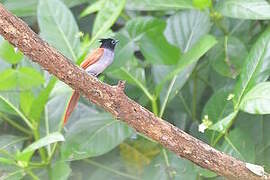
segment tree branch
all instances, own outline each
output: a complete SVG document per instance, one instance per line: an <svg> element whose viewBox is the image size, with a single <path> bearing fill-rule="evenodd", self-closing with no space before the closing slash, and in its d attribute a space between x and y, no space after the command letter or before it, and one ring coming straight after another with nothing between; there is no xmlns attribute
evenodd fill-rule
<svg viewBox="0 0 270 180"><path fill-rule="evenodd" d="M27 56L71 87L79 91L88 99L92 102L100 106L117 118L122 120L139 132L144 134L150 138L155 140L179 156L187 159L202 167L213 171L222 176L232 179L270 179L268 174L261 176L256 175L246 168L245 163L216 150L203 142L191 136L183 131L163 120L157 117L152 113L129 98L124 93L124 83L120 82L117 86L112 86L102 83L97 79L89 75L84 71L75 65L55 49L42 40L21 20L10 13L0 3L0 34L13 45L17 47Z"/></svg>

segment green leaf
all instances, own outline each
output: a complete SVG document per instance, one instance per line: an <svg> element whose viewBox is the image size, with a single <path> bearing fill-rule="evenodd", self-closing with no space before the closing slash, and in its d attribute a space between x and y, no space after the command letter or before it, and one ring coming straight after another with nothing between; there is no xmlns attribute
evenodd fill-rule
<svg viewBox="0 0 270 180"><path fill-rule="evenodd" d="M47 102L49 98L49 96L54 87L57 80L55 77L52 77L47 86L44 90L42 90L38 97L33 101L30 112L31 112L29 118L34 121L39 122L40 120L40 118Z"/></svg>
<svg viewBox="0 0 270 180"><path fill-rule="evenodd" d="M122 67L122 68L119 69L112 72L109 74L115 78L127 81L129 83L135 85L139 87L144 85L145 81L145 72L143 68L135 67L132 69L126 69Z"/></svg>
<svg viewBox="0 0 270 180"><path fill-rule="evenodd" d="M0 90L8 90L18 88L22 90L26 90L31 88L36 87L44 83L44 79L39 72L38 73L35 69L26 67L22 67L20 68L15 70L13 69L8 69L0 73Z"/></svg>
<svg viewBox="0 0 270 180"><path fill-rule="evenodd" d="M35 97L31 90L27 91L25 91L20 93L20 107L23 112L26 116L30 116L29 115L33 101L34 101Z"/></svg>
<svg viewBox="0 0 270 180"><path fill-rule="evenodd" d="M118 120L114 120L111 116L105 113L94 113L86 119L85 118L77 119L76 123L72 123L66 134L66 140L61 149L63 158L71 160L82 159L90 157L98 156L108 152L114 148L132 134L132 130L127 126Z"/></svg>
<svg viewBox="0 0 270 180"><path fill-rule="evenodd" d="M130 166L124 161L118 150L119 149L116 149L112 151L102 156L101 156L94 158L85 159L81 161L75 161L71 163L75 166L72 166L72 173L76 174L80 174L82 179L93 180L101 179L100 180L106 179L115 180L137 180L141 179L140 177L134 169L132 170ZM129 171L130 168L132 171Z"/></svg>
<svg viewBox="0 0 270 180"><path fill-rule="evenodd" d="M232 112L232 113L228 115L224 118L220 120L216 123L212 125L209 129L211 130L218 131L218 132L225 133L225 132L231 124L236 116L238 112Z"/></svg>
<svg viewBox="0 0 270 180"><path fill-rule="evenodd" d="M159 31L161 26L165 26L164 21L160 20L156 18L144 17L137 17L139 18L132 19L127 22L125 26L120 32L116 34L116 38L119 40L119 44L117 46L115 50L115 59L113 63L109 69L116 69L123 66L125 64L133 58L134 50L135 52L138 48L138 43L140 40L145 34L145 33L155 31ZM161 30L160 35L163 36L163 30ZM168 42L164 40L163 44L164 43L168 44Z"/></svg>
<svg viewBox="0 0 270 180"><path fill-rule="evenodd" d="M255 44L253 46L250 52L243 65L243 67L239 78L235 86L234 93L235 97L233 98L234 102L235 108L239 108L240 103L244 95L253 87L257 84L266 80L267 80L268 76L265 72L270 66L269 56L268 55L270 51L270 28L268 28L259 38Z"/></svg>
<svg viewBox="0 0 270 180"><path fill-rule="evenodd" d="M126 9L130 10L147 11L166 10L175 10L184 9L188 9L192 8L192 1L186 0L129 0L127 4Z"/></svg>
<svg viewBox="0 0 270 180"><path fill-rule="evenodd" d="M220 74L229 77L234 78L238 75L241 70L242 64L248 53L246 49L245 44L238 39L238 38L231 36L227 37L221 38L218 39L218 43L214 48L210 50L208 54L207 54L210 60L212 67Z"/></svg>
<svg viewBox="0 0 270 180"><path fill-rule="evenodd" d="M168 80L172 79L173 77L178 75L183 69L199 60L200 57L204 55L207 51L215 45L217 41L216 40L213 36L209 35L205 35L186 53L182 55L180 59L178 64L177 64L175 69L165 76L161 82L158 86L157 85L156 91L158 95L164 83Z"/></svg>
<svg viewBox="0 0 270 180"><path fill-rule="evenodd" d="M125 5L126 1L127 0L109 0L111 1L106 1L103 3L103 7L101 9L98 13L95 20L93 27L92 34L92 38L90 42L90 44L91 44L96 41L99 37L103 36L111 27L114 24L121 13Z"/></svg>
<svg viewBox="0 0 270 180"><path fill-rule="evenodd" d="M80 17L84 17L91 14L96 12L102 9L103 5L104 7L105 0L99 0L93 3L83 10L81 14L80 13Z"/></svg>
<svg viewBox="0 0 270 180"><path fill-rule="evenodd" d="M212 1L210 0L192 0L192 2L193 6L197 8L202 9L208 8L212 6Z"/></svg>
<svg viewBox="0 0 270 180"><path fill-rule="evenodd" d="M137 139L130 139L120 144L119 148L120 150L120 154L122 158L128 166L127 167L130 172L134 171L138 174L142 174L142 173L145 168L152 160L154 158L160 153L160 148L158 144L150 141L145 138L138 136Z"/></svg>
<svg viewBox="0 0 270 180"><path fill-rule="evenodd" d="M167 41L163 34L163 32L165 29L165 23L160 23L155 29L144 33L144 34L138 42L138 44L142 53L146 59L148 61L152 64L175 64L178 62L180 55L180 51L177 47L170 44Z"/></svg>
<svg viewBox="0 0 270 180"><path fill-rule="evenodd" d="M169 42L181 48L182 52L186 53L201 37L209 32L211 25L210 19L208 14L200 11L194 10L189 10L187 11L179 12L174 15L169 17L167 21L167 24L165 32L165 36ZM184 85L190 76L196 64L194 64L184 68L177 76L174 83L165 83L163 86L163 90L160 95L161 103L164 103L167 92L170 93L168 98L169 102L174 96ZM173 71L176 67L174 66L156 65L152 67L152 72L154 75L154 80L156 84L160 83L164 77L164 74L168 74ZM168 91L170 84L172 85L172 90L169 92Z"/></svg>
<svg viewBox="0 0 270 180"><path fill-rule="evenodd" d="M241 129L235 128L237 129L231 130L229 134L225 136L225 140L222 145L220 149L227 154L228 154L235 157L245 161L245 162L254 163L255 159L255 146L253 142L249 137L247 133L246 135L247 132L243 132Z"/></svg>
<svg viewBox="0 0 270 180"><path fill-rule="evenodd" d="M71 172L71 168L69 167L69 163L64 161L56 161L58 162L54 163L50 169L51 177L52 180L64 180L68 179L69 175L70 177Z"/></svg>
<svg viewBox="0 0 270 180"><path fill-rule="evenodd" d="M63 141L65 141L65 139L62 134L58 132L53 132L55 133L52 133L36 141L23 150L23 152L21 153L25 154L30 152L34 152L36 150L40 148L56 142Z"/></svg>
<svg viewBox="0 0 270 180"><path fill-rule="evenodd" d="M23 137L11 135L5 134L6 135L1 135L0 138L0 151L1 157L2 155L1 151L4 150L11 154L17 152L15 151L20 151L23 146L24 141L27 140L27 137Z"/></svg>
<svg viewBox="0 0 270 180"><path fill-rule="evenodd" d="M76 22L74 17L71 12L65 4L58 0L43 0L39 1L37 13L38 22L41 33L41 37L45 39L48 43L52 45L59 50L59 51L72 60L75 61L77 60L80 46L79 34L79 30Z"/></svg>
<svg viewBox="0 0 270 180"><path fill-rule="evenodd" d="M231 113L234 110L233 107L232 101L227 99L229 95L229 93L231 89L229 88L223 88L214 93L208 101L204 107L202 115L202 119L205 117L203 116L208 116L208 118L212 123L216 123L220 120L221 120Z"/></svg>
<svg viewBox="0 0 270 180"><path fill-rule="evenodd" d="M69 7L71 7L79 5L85 3L87 3L91 0L61 0Z"/></svg>
<svg viewBox="0 0 270 180"><path fill-rule="evenodd" d="M3 3L5 7L6 8L10 11L17 16L24 17L31 16L35 16L36 14L38 4L38 0L25 0L21 1L15 0L4 0L4 3ZM62 0L66 5L70 7L84 3L90 1L88 0L75 0L77 1L71 0Z"/></svg>
<svg viewBox="0 0 270 180"><path fill-rule="evenodd" d="M269 114L270 112L270 82L262 82L253 87L243 98L240 105L240 109L246 112L253 114Z"/></svg>
<svg viewBox="0 0 270 180"><path fill-rule="evenodd" d="M153 64L176 64L176 62L178 62L180 55L180 50L176 47L170 44L166 39L163 34L164 30L165 30L166 24L164 21L158 19L150 18L146 17L148 18L139 18L132 20L127 23L126 28L129 34L132 39L132 41L135 41L139 46L139 47L146 59L148 61Z"/></svg>
<svg viewBox="0 0 270 180"><path fill-rule="evenodd" d="M212 127L209 128L215 131L206 131L206 135L208 138L210 143L214 145L214 142L218 135L219 137L219 133L216 133L217 130L223 132L227 127L228 126L231 119L227 119L229 120L224 122L224 120L222 120L232 113L234 110L232 101L227 99L231 90L231 88L223 88L214 93L211 97L207 102L203 110L201 119L205 119L206 117L213 125L214 123L214 128Z"/></svg>
<svg viewBox="0 0 270 180"><path fill-rule="evenodd" d="M26 0L22 1L14 0L5 0L4 4L5 8L6 8L14 14L18 16L34 16L36 13L36 9L38 2L38 0Z"/></svg>
<svg viewBox="0 0 270 180"><path fill-rule="evenodd" d="M17 109L14 105L10 103L7 99L2 96L0 96L0 112L1 112L13 115L17 115L22 118L22 120L29 126L27 127L33 128L32 125L28 119L24 116L22 112Z"/></svg>
<svg viewBox="0 0 270 180"><path fill-rule="evenodd" d="M163 150L163 152L152 161L149 166L145 168L142 179L147 179L156 180L165 179L163 180L170 179L174 180L181 179L196 179L197 176L196 171L196 167L194 164L187 160L177 157L175 154L168 151Z"/></svg>
<svg viewBox="0 0 270 180"><path fill-rule="evenodd" d="M221 0L217 5L217 10L221 12L223 14L222 15L235 18L248 19L270 19L270 5L268 1L266 0Z"/></svg>
<svg viewBox="0 0 270 180"><path fill-rule="evenodd" d="M16 52L15 51L14 46L13 46L7 41L2 41L0 45L0 57L7 62L12 64L16 64L22 60L23 56L23 55L20 51Z"/></svg>

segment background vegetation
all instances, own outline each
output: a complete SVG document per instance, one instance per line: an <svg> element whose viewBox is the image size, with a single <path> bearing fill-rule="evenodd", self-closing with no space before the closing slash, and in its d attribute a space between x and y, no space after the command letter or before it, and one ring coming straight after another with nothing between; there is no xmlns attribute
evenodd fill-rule
<svg viewBox="0 0 270 180"><path fill-rule="evenodd" d="M192 0L40 0L0 0L10 11L20 17L45 40L78 65L92 49L98 46L98 39L102 37L114 37L121 41L116 49L115 62L98 78L109 84L115 84L119 79L127 81L126 94L142 105L173 124L214 147L246 162L260 164L268 171L270 170L270 139L269 135L270 123L268 114L270 113L270 85L268 81L270 61L270 31L268 27L270 16L270 4L263 0ZM220 179L215 174L178 157L142 135L137 133L122 122L115 120L107 113L82 98L64 129L62 125L63 114L72 90L35 64L31 63L24 55L1 38L0 47L0 179L151 179Z"/></svg>

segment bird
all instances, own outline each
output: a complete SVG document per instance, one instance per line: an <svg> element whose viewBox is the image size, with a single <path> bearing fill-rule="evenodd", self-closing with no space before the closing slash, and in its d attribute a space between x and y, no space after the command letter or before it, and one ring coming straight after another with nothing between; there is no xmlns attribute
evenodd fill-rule
<svg viewBox="0 0 270 180"><path fill-rule="evenodd" d="M80 67L86 71L89 74L96 77L100 74L113 62L114 58L114 50L116 46L119 41L115 39L109 38L103 38L105 39L100 39L99 42L101 43L100 47L92 51L80 65ZM64 125L66 124L71 114L75 108L78 102L80 97L80 93L78 91L74 90L68 103L67 107L65 111L64 120Z"/></svg>

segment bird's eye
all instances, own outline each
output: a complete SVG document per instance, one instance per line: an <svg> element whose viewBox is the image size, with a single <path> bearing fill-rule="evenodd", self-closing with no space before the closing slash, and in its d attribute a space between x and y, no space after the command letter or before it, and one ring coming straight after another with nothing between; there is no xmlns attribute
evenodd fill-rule
<svg viewBox="0 0 270 180"><path fill-rule="evenodd" d="M114 40L111 41L112 44L116 44L116 41Z"/></svg>

